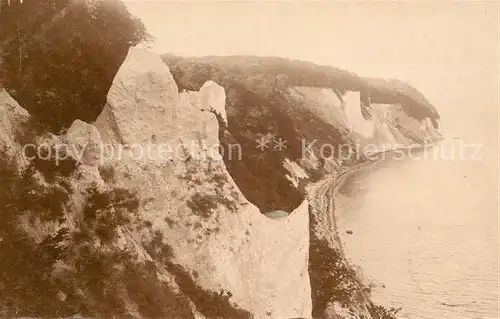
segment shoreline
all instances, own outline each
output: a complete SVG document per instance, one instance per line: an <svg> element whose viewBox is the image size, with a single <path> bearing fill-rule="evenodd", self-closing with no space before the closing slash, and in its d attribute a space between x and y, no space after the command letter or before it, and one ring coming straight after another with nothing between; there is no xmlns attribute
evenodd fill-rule
<svg viewBox="0 0 500 319"><path fill-rule="evenodd" d="M335 176L332 174L321 180L328 184L328 179L333 179L328 187L330 191L324 193L324 197L329 197L329 202L327 216L331 229L330 234L331 238L338 242L340 251L345 260L350 260L344 250L343 237L340 232L338 225L338 221L339 217L335 201L337 195L340 188L348 177L365 169L369 169L370 167L381 163L384 161L393 159L390 155L394 156L401 151L407 152L416 151L421 151L429 147L435 146L437 142L444 140L444 138L440 138L428 144L413 145L400 148L381 151L370 155L378 158L361 163L359 163L349 168Z"/></svg>
<svg viewBox="0 0 500 319"><path fill-rule="evenodd" d="M407 152L416 151L421 151L427 148L435 146L437 142L444 140L444 138L436 140L431 143L422 145L416 145L410 146L394 149L386 150L375 153L369 156L375 156L379 158L373 160L357 164L347 169L343 172L336 176L332 184L332 191L331 195L332 199L332 211L335 227L335 231L340 239L339 234L340 236L339 230L337 226L338 222L337 219L338 217L335 204L335 198L337 194L339 189L347 178L358 172L362 170L383 162L384 161L394 159L386 156L393 156L397 154L391 154L403 151ZM340 242L343 251L343 245L341 239Z"/></svg>
<svg viewBox="0 0 500 319"><path fill-rule="evenodd" d="M433 147L438 142L445 138L440 138L429 143L419 144L414 144L409 146L392 149L383 150L370 155L370 158L365 161L327 175L310 185L311 189L307 191L309 200L321 203L323 214L322 226L324 234L330 241L332 245L339 249L344 259L348 259L344 251L343 238L340 234L338 226L338 220L339 216L336 209L335 198L337 196L339 188L341 187L347 178L356 173L387 160L392 159L403 151L407 153L404 158L407 158L408 153L414 151L421 151L429 147Z"/></svg>
<svg viewBox="0 0 500 319"><path fill-rule="evenodd" d="M315 185L314 197L324 203L324 213L328 236L332 242L338 242L338 247L345 258L344 248L338 227L338 216L336 211L335 198L339 188L347 178L353 174L371 166L382 162L390 158L391 154L394 156L401 152L419 151L434 145L437 140L428 144L414 144L409 146L393 149L389 149L375 153L370 155L370 159L350 167L346 167L344 170L329 174L313 184Z"/></svg>
<svg viewBox="0 0 500 319"><path fill-rule="evenodd" d="M354 165L353 167L348 168L343 172L336 176L336 179L333 183L333 190L332 197L335 197L339 188L345 180L347 178L353 174L369 167L370 166L378 164L386 160L390 160L394 158L387 157L387 155L391 156L391 154L403 151L407 153L414 151L421 151L427 148L435 146L437 142L444 140L444 137L428 144L420 145L416 145L410 146L394 149L385 150L369 155L379 157L376 159ZM393 156L397 154L392 154Z"/></svg>
<svg viewBox="0 0 500 319"><path fill-rule="evenodd" d="M358 164L337 175L331 186L331 193L329 194L331 203L330 211L331 219L333 220L334 232L333 236L338 241L339 245L340 251L345 261L349 263L356 271L358 279L361 283L368 285L367 280L363 275L362 268L353 264L347 255L344 249L343 237L340 232L338 225L338 221L339 217L335 201L339 190L347 178L365 169L370 169L370 167L381 163L387 160L392 160L391 153L403 151L409 152L414 151L420 151L426 149L426 148L435 146L437 142L444 140L444 137L431 143L418 146L419 147L413 146L378 152L376 155L378 158L374 160Z"/></svg>

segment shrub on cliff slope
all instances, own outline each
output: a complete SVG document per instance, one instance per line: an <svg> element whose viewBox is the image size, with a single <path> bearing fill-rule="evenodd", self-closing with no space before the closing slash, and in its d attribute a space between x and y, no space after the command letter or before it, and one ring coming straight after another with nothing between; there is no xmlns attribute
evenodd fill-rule
<svg viewBox="0 0 500 319"><path fill-rule="evenodd" d="M0 81L13 97L31 113L54 131L67 127L76 119L93 122L105 105L106 96L116 72L127 54L129 48L147 37L143 23L131 15L120 0L104 0L84 1L52 0L44 1L26 0L21 3L14 0L9 7L4 0L0 16Z"/></svg>
<svg viewBox="0 0 500 319"><path fill-rule="evenodd" d="M136 212L139 206L139 201L136 194L125 189L114 189L107 191L99 191L95 185L87 190L88 194L88 198L83 211L83 218L81 227L85 230L87 236L92 238L97 237L102 243L109 243L116 239L118 229L131 223L133 217L133 213Z"/></svg>
<svg viewBox="0 0 500 319"><path fill-rule="evenodd" d="M397 315L400 311L403 308L393 308L393 307L388 309L382 306L371 304L373 305L369 305L368 309L373 319L397 319Z"/></svg>
<svg viewBox="0 0 500 319"><path fill-rule="evenodd" d="M359 293L363 291L364 286L357 278L355 270L349 265L340 251L330 247L326 239L320 239L314 238L311 242L309 267L314 269L310 270L313 303L314 307L313 312L313 316L320 317L329 302L339 302L342 306L347 307L356 303L356 299Z"/></svg>

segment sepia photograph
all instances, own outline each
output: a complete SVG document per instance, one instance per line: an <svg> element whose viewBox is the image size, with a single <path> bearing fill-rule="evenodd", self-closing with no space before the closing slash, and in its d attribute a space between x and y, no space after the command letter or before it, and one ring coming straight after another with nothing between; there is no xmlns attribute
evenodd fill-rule
<svg viewBox="0 0 500 319"><path fill-rule="evenodd" d="M379 1L73 0L0 0L0 318L207 319L500 319L499 205L500 1Z"/></svg>

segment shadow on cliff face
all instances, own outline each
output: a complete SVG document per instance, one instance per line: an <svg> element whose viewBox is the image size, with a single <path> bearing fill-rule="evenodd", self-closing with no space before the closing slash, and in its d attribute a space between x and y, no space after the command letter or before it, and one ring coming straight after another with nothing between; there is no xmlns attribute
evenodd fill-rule
<svg viewBox="0 0 500 319"><path fill-rule="evenodd" d="M246 319L253 318L252 314L245 310L238 308L238 306L231 303L230 299L232 295L231 292L221 290L219 293L205 290L198 285L193 279L191 274L185 270L182 266L171 263L167 263L166 266L169 272L173 274L180 289L196 306L197 311L198 311L208 318L223 318Z"/></svg>
<svg viewBox="0 0 500 319"><path fill-rule="evenodd" d="M293 121L275 105L271 104L268 100L249 90L244 85L233 80L221 71L204 64L190 62L170 65L171 71L178 85L180 90L198 90L208 80L212 80L224 87L226 94L226 109L228 117L228 123L227 127L220 121L219 139L222 147L228 151L237 144L241 149L241 158L231 158L231 152L224 152L223 157L226 167L237 185L248 200L264 211L279 209L291 211L299 205L303 199L303 195L294 187L286 177L288 173L283 166L284 158L295 159L300 156L300 140L294 129ZM261 149L257 148L259 139L265 138L268 133L287 141L287 146L280 151L274 150L272 142L265 148Z"/></svg>
<svg viewBox="0 0 500 319"><path fill-rule="evenodd" d="M227 106L230 116L228 116L228 126L225 130L220 132L219 137L222 145L227 148L236 143L242 147L242 160L228 158L228 153L223 156L226 167L240 189L248 200L257 206L263 212L279 209L287 211L292 211L303 201L303 196L298 189L294 187L286 177L289 173L283 166L284 159L297 160L300 156L300 140L294 129L294 125L290 118L264 99L251 92L240 87L231 87L231 96L236 96L235 101ZM277 138L281 138L286 141L286 147L280 151L274 149L273 141L269 142L268 148L258 148L258 141L268 138L267 133ZM257 117L253 114L263 114Z"/></svg>

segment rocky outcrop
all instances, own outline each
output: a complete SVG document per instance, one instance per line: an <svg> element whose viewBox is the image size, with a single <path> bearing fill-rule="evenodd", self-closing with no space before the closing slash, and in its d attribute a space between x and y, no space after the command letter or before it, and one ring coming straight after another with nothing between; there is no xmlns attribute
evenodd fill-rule
<svg viewBox="0 0 500 319"><path fill-rule="evenodd" d="M292 87L287 91L290 101L299 104L303 107L308 109L314 114L333 127L349 129L349 120L346 116L346 105L345 98L335 92L330 88L304 87Z"/></svg>
<svg viewBox="0 0 500 319"><path fill-rule="evenodd" d="M89 194L115 189L121 194L135 194L138 203L133 217L134 223L116 228L118 236L112 244L96 244L93 249L102 249L106 254L125 250L135 256L139 263L155 264L155 275L165 283L168 294L180 294L175 318L190 318L186 314L179 316L189 304L190 313L197 318L290 318L294 317L309 318L312 310L308 270L309 236L308 200L304 201L285 218L277 220L268 218L244 197L227 171L219 151L219 122L226 122L224 89L214 82L207 82L199 92L189 91L179 93L167 66L156 55L137 48L132 48L114 80L104 110L93 125L77 120L62 136L48 135L46 143L52 147L67 150L71 160L79 163L72 172L51 180L71 188L69 204L63 212L65 221L58 226L52 223L48 229L44 223L26 224L39 239L68 230L78 233L82 216L86 216ZM6 93L2 92L0 103L2 114L2 145L14 151L20 145L15 139L17 127L30 116ZM133 297L134 291L109 295L112 300L121 299L130 315L142 317L144 309ZM87 295L83 287L77 286L70 289L77 291L83 303L89 303L91 314L99 316L106 314L95 308L94 296ZM75 260L56 261L61 268L52 275L62 276ZM65 300L70 291L57 292ZM125 284L113 280L116 289ZM141 275L149 278L150 271ZM0 302L0 313L5 305ZM109 284L103 273L102 280Z"/></svg>
<svg viewBox="0 0 500 319"><path fill-rule="evenodd" d="M251 313L257 318L264 317L286 318L291 317L308 317L311 311L310 290L307 268L308 252L308 205L306 200L286 220L271 220L262 215L257 208L245 199L226 170L217 148L219 127L215 113L225 120L224 102L225 96L223 89L214 82L209 82L198 92L179 92L168 68L156 55L132 48L116 76L108 98L108 103L95 123L105 143L109 143L114 153L124 149L120 157L107 157L102 165L115 167L115 183L121 187L137 189L140 198L148 199L147 204L140 208L140 215L165 236L165 241L172 246L176 262L192 273L197 273L197 281L203 288L217 292L223 291L231 296L230 300ZM167 155L160 152L162 147L170 148L173 152Z"/></svg>
<svg viewBox="0 0 500 319"><path fill-rule="evenodd" d="M173 74L159 56L138 48L131 48L114 79L103 110L93 125L76 120L64 135L44 135L46 143L58 150L65 149L67 172L40 161L30 163L40 184L53 187L36 200L52 203L49 199L65 197L62 207L55 206L56 216L27 218L23 213L21 225L32 242L41 247L40 256L56 256L42 277L57 283L67 280L71 287L51 286L60 300L77 301L86 307L70 307L58 313L76 313L79 308L94 316L164 317L170 312L174 318L302 318L321 317L330 311L332 317L377 317L370 314L371 302L363 284L343 254L336 229L330 192L338 175L365 161L367 153L354 146L408 145L438 138L436 111L421 98L422 107L415 106L415 97L403 92L393 95L377 82L360 85L359 78L349 73L312 85L293 78L294 73L283 70L275 77L259 69L251 79L237 76L199 62L172 65ZM30 117L4 90L0 94L0 146L5 146L9 157L19 153L24 124ZM93 260L108 277L103 276L104 288L90 286L86 277L77 276L86 269L86 260ZM101 307L98 299L111 299L111 308ZM122 313L112 313L118 305L123 305ZM149 288L138 297L137 287ZM59 253L61 246L72 253ZM70 245L68 237L79 239ZM0 316L5 307L0 300ZM343 146L355 147L350 153ZM103 226L93 219L104 219ZM85 255L90 248L94 255Z"/></svg>
<svg viewBox="0 0 500 319"><path fill-rule="evenodd" d="M333 127L346 131L346 138L351 137L353 142L358 144L357 149L365 153L376 152L389 149L394 149L423 143L440 138L441 134L433 125L429 117L418 120L408 115L400 104L387 104L371 103L369 98L363 102L361 92L348 91L338 97L331 88L317 88L302 87L289 89L289 97L293 102L298 103L308 109Z"/></svg>
<svg viewBox="0 0 500 319"><path fill-rule="evenodd" d="M298 205L296 198L305 196L297 181L289 175L287 160L298 163L310 178L300 178L309 181L317 180L326 174L334 173L367 160L366 156L383 150L424 143L429 136L434 139L439 137L438 127L439 114L431 103L417 90L402 81L363 78L347 71L327 66L322 66L307 62L270 57L266 58L247 56L185 58L168 55L163 59L170 67L180 90L199 90L206 80L214 80L224 88L227 94L227 108L228 125L221 130L220 141L226 148L234 144L240 145L245 155L241 161L231 161L224 156L225 164L238 186L249 200L264 211L279 209L287 211ZM277 147L280 141L286 141L285 147Z"/></svg>
<svg viewBox="0 0 500 319"><path fill-rule="evenodd" d="M139 49L131 49L133 53L128 55L115 77L108 93L107 104L95 124L99 130L104 142L110 144L116 144L151 143L153 134L163 141L170 139L174 140L182 136L182 122L177 119L183 116L179 108L168 109L166 105L179 105L179 99L177 86L168 69L159 67L157 59L152 59L152 55Z"/></svg>

